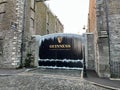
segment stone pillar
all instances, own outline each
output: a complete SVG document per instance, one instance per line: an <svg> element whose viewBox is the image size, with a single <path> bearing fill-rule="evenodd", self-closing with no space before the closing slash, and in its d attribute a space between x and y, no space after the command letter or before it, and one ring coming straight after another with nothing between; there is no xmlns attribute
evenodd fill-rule
<svg viewBox="0 0 120 90"><path fill-rule="evenodd" d="M95 42L96 46L95 44L96 51L96 55L95 53L96 57L96 62L95 60L96 67L96 71L100 77L108 77L109 79L110 75L110 59L109 54L110 56L109 49L109 39L108 30L109 32L108 23L108 15L105 0L100 0L99 1L97 0L96 3L96 21L97 19L96 24L96 30L97 28L96 32L97 36L96 34L97 37L95 39L96 41ZM106 0L107 1L109 0Z"/></svg>
<svg viewBox="0 0 120 90"><path fill-rule="evenodd" d="M85 55L86 65L87 69L91 70L95 70L95 64L94 66L95 62L94 48L94 35L91 33L86 33L85 36L85 40L86 38L85 43Z"/></svg>
<svg viewBox="0 0 120 90"><path fill-rule="evenodd" d="M15 68L19 67L21 63L21 56L22 58L21 54L21 50L22 36L23 24L23 20L24 6L24 0L18 0L14 1L15 6L15 10L16 12L15 13L16 17L16 21L14 21L12 26L11 27L12 31L13 29L13 38L12 43L13 41L12 50L12 66Z"/></svg>
<svg viewBox="0 0 120 90"><path fill-rule="evenodd" d="M109 24L109 33L110 47L110 65L111 77L116 78L120 78L120 8L119 10L120 5L119 0L108 0L107 4L108 8L108 12Z"/></svg>
<svg viewBox="0 0 120 90"><path fill-rule="evenodd" d="M30 52L33 57L33 61L30 62L32 62L31 65L31 66L38 67L38 63L39 55L39 45L40 35L33 35L31 38L30 51Z"/></svg>
<svg viewBox="0 0 120 90"><path fill-rule="evenodd" d="M40 44L39 46L40 41L40 37L42 36L39 35L35 35L34 38L34 44L35 42L34 48L35 46L34 51L34 58L35 56L34 62L34 66L38 67L38 63L39 55L39 48Z"/></svg>
<svg viewBox="0 0 120 90"><path fill-rule="evenodd" d="M2 33L3 41L3 55L2 62L0 64L0 68L18 68L20 66L21 58L21 48L22 38L23 22L23 10L24 12L23 8L24 6L22 5L24 5L23 1L25 0L3 0L6 5L4 5L4 8L3 6L5 12L6 12L3 17L3 20L0 27L1 29L0 28L0 33Z"/></svg>

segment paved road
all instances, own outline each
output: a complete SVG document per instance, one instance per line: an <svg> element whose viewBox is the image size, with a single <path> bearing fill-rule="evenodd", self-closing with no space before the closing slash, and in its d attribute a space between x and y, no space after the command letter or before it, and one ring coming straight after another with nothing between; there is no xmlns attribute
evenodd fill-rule
<svg viewBox="0 0 120 90"><path fill-rule="evenodd" d="M63 75L63 78L72 79L76 79L74 80L78 79L77 80L81 78L81 71L77 70L67 70L53 69L55 70L51 69L17 69L19 70L13 69L0 69L0 76L4 76L9 75L7 76L11 75L15 75L18 74L18 75L23 73L24 74L29 74L27 75L31 74L36 75L49 76L47 75L51 76L51 78L55 77L59 78L58 77L62 78ZM87 78L83 78L86 80L93 83L95 85L97 85L101 87L106 87L106 85L109 89L109 87L118 88L120 89L120 80L114 80L99 78L95 72L93 71L87 71ZM114 88L113 90L115 90Z"/></svg>
<svg viewBox="0 0 120 90"><path fill-rule="evenodd" d="M113 86L113 90L115 88L120 89L120 80L112 80L104 78L99 78L97 74L96 75L95 71L88 70L87 73L87 77L85 78L84 79L91 82L96 85L103 87L104 87L112 88ZM34 73L41 73L41 72L45 74L51 74L56 75L54 74L59 75L64 75L73 77L77 77L81 78L81 71L79 70L67 70L53 69L55 70L51 69L35 69L37 70L32 70L29 72Z"/></svg>
<svg viewBox="0 0 120 90"><path fill-rule="evenodd" d="M0 73L1 77L3 75L13 75L24 72L25 71L27 70L25 69L0 69Z"/></svg>
<svg viewBox="0 0 120 90"><path fill-rule="evenodd" d="M84 79L92 82L102 86L105 86L119 88L120 90L120 80L112 80L104 78L99 78L97 74L96 75L95 71L89 70L87 72L87 77L85 78Z"/></svg>
<svg viewBox="0 0 120 90"><path fill-rule="evenodd" d="M0 73L3 74L3 73L7 75L8 73L8 76L0 76L0 90L108 90L110 89L105 89L95 85L93 85L87 81L82 78L80 78L80 71L69 70L65 70L49 69L45 69L29 70L28 69L26 70L21 71L23 70L1 70Z"/></svg>
<svg viewBox="0 0 120 90"><path fill-rule="evenodd" d="M37 68L39 69L35 69L31 70L33 69L29 70L28 69L29 73L34 73L39 74L43 73L44 74L59 75L69 76L73 77L77 77L81 78L81 71L79 70L71 70L57 69L47 69L39 68L41 69Z"/></svg>

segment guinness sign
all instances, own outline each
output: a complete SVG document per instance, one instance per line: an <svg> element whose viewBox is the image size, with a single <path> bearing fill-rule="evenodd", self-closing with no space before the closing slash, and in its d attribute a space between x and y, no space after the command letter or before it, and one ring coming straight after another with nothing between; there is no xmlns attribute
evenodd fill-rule
<svg viewBox="0 0 120 90"><path fill-rule="evenodd" d="M63 37L59 36L57 38L58 43L61 43L62 42L62 38Z"/></svg>
<svg viewBox="0 0 120 90"><path fill-rule="evenodd" d="M72 34L52 34L43 36L42 37L40 40L41 42L39 48L39 58L42 59L73 59L78 60L76 59L81 59L83 58L82 53L82 40L80 35Z"/></svg>
<svg viewBox="0 0 120 90"><path fill-rule="evenodd" d="M71 49L71 45L69 44L65 44L63 41L62 43L63 39L61 36L58 36L56 40L57 40L57 43L55 44L51 44L49 45L49 49L54 49L52 50L56 49L60 50L67 49Z"/></svg>
<svg viewBox="0 0 120 90"><path fill-rule="evenodd" d="M62 44L60 45L49 45L49 48L52 49L68 49L69 48L70 50L71 46L72 45Z"/></svg>

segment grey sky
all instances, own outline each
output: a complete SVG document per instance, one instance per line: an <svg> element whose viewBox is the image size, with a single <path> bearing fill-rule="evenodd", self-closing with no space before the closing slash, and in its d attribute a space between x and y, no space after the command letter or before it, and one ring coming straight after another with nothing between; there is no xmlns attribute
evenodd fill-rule
<svg viewBox="0 0 120 90"><path fill-rule="evenodd" d="M51 10L59 19L63 24L64 26L64 32L67 33L65 32L70 33L77 33L79 32L80 34L84 32L83 27L84 25L87 26L88 12L89 0L50 0L46 2L49 6L49 7Z"/></svg>

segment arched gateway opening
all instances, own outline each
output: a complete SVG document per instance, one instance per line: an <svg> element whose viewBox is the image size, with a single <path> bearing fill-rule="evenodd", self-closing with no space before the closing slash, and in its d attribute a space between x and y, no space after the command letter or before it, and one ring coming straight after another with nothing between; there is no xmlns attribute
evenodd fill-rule
<svg viewBox="0 0 120 90"><path fill-rule="evenodd" d="M38 63L39 67L48 68L55 68L72 69L83 69L83 44L82 37L81 35L73 34L65 34L61 33L59 34L53 34L45 35L40 38L39 47L39 58Z"/></svg>

